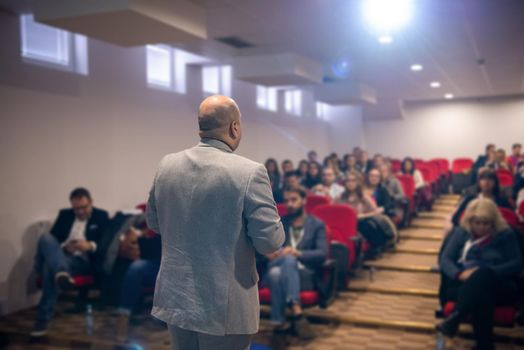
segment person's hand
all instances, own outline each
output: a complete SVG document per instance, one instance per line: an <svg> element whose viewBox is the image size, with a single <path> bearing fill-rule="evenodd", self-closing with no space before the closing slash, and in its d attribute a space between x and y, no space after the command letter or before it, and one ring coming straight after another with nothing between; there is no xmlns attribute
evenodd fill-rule
<svg viewBox="0 0 524 350"><path fill-rule="evenodd" d="M135 261L136 259L137 261L140 257L140 251L138 243L133 242L128 240L124 240L120 242L119 250L119 254L118 255L123 258Z"/></svg>
<svg viewBox="0 0 524 350"><path fill-rule="evenodd" d="M378 207L376 211L378 214L383 214L384 212L384 207Z"/></svg>
<svg viewBox="0 0 524 350"><path fill-rule="evenodd" d="M472 267L474 268L470 268L463 271L459 274L458 279L461 281L466 281L477 269L477 267Z"/></svg>
<svg viewBox="0 0 524 350"><path fill-rule="evenodd" d="M281 257L282 249L282 248L270 254L266 255L266 256L269 260L273 260L279 257L280 255Z"/></svg>
<svg viewBox="0 0 524 350"><path fill-rule="evenodd" d="M68 242L63 246L63 248L66 252L70 254L74 254L76 251L76 242L77 241L73 240Z"/></svg>
<svg viewBox="0 0 524 350"><path fill-rule="evenodd" d="M75 251L86 252L90 251L94 248L93 247L90 242L89 242L86 240L78 240L73 242Z"/></svg>

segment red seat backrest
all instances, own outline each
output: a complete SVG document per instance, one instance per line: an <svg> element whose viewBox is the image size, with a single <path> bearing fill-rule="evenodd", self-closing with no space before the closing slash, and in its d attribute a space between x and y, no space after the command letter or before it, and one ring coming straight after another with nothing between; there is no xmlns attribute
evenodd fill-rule
<svg viewBox="0 0 524 350"><path fill-rule="evenodd" d="M419 169L421 167L425 166L426 164L426 162L424 160L420 159L414 159L414 163L416 168Z"/></svg>
<svg viewBox="0 0 524 350"><path fill-rule="evenodd" d="M342 242L347 243L349 238L357 236L357 214L355 210L348 205L342 204L328 204L324 205L318 205L311 214L318 218L330 227L332 234L341 235L345 238Z"/></svg>
<svg viewBox="0 0 524 350"><path fill-rule="evenodd" d="M522 202L521 202L518 208L518 215L520 215L521 219L524 220L524 201Z"/></svg>
<svg viewBox="0 0 524 350"><path fill-rule="evenodd" d="M425 165L423 166L417 167L417 168L421 173L425 183L427 184L431 184L433 182L432 173L430 169L430 168Z"/></svg>
<svg viewBox="0 0 524 350"><path fill-rule="evenodd" d="M395 173L400 171L401 167L401 161L396 159L390 159L391 169L392 172Z"/></svg>
<svg viewBox="0 0 524 350"><path fill-rule="evenodd" d="M513 228L518 231L520 230L520 225L517 214L513 211L510 209L502 207L498 207L499 211L509 225Z"/></svg>
<svg viewBox="0 0 524 350"><path fill-rule="evenodd" d="M452 167L452 172L455 174L463 172L471 169L474 163L472 159L468 158L457 158L453 160Z"/></svg>
<svg viewBox="0 0 524 350"><path fill-rule="evenodd" d="M414 179L411 175L403 174L399 174L398 173L397 178L400 182L403 188L405 194L409 199L413 199L415 191L415 184Z"/></svg>
<svg viewBox="0 0 524 350"><path fill-rule="evenodd" d="M317 206L323 205L330 204L331 200L329 197L311 194L307 196L307 199L305 207L306 213L310 214Z"/></svg>
<svg viewBox="0 0 524 350"><path fill-rule="evenodd" d="M277 205L277 210L280 217L283 217L287 215L288 213L287 207L284 203L280 203L278 204Z"/></svg>
<svg viewBox="0 0 524 350"><path fill-rule="evenodd" d="M449 162L447 159L443 158L436 158L431 161L439 162L438 163L440 164L440 168L441 174L447 175L449 172Z"/></svg>
<svg viewBox="0 0 524 350"><path fill-rule="evenodd" d="M511 171L504 169L500 169L496 171L496 174L499 180L501 186L505 187L509 187L513 186L513 181L514 179L513 174Z"/></svg>
<svg viewBox="0 0 524 350"><path fill-rule="evenodd" d="M445 171L441 170L441 163L437 160L431 160L426 163L432 168L430 169L437 174L437 177L443 174L445 173L443 172Z"/></svg>

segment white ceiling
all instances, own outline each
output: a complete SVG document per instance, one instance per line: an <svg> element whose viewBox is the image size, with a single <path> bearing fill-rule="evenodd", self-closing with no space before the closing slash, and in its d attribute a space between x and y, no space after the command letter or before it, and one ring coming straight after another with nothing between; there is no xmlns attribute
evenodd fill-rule
<svg viewBox="0 0 524 350"><path fill-rule="evenodd" d="M184 46L199 54L211 55L226 62L234 56L258 54L295 53L319 62L324 66L324 76L335 78L330 66L343 59L349 60L351 69L348 80L375 88L377 96L377 105L364 107L365 119L387 119L400 118L400 102L442 99L445 93L452 93L458 98L517 95L524 94L524 0L414 0L415 10L412 22L400 32L394 35L394 42L389 45L380 45L362 20L360 0L191 0L207 8L208 39ZM217 42L212 38L236 36L254 45L253 49L234 49ZM28 0L0 0L0 4L7 3L12 10L21 4L29 4ZM416 73L409 71L412 63L421 63L425 70ZM429 82L437 79L443 86L438 89L429 88ZM479 58L485 59L484 66L477 63ZM28 6L24 5L20 8L26 11Z"/></svg>

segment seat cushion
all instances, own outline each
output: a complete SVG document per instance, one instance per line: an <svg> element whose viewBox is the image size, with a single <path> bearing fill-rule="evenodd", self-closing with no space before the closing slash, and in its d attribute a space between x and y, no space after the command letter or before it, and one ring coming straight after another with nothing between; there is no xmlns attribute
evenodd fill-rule
<svg viewBox="0 0 524 350"><path fill-rule="evenodd" d="M494 315L494 322L496 326L509 327L513 327L517 311L515 307L507 306L499 306L495 308ZM444 316L447 317L454 310L455 306L455 302L449 302L445 305L444 312Z"/></svg>
<svg viewBox="0 0 524 350"><path fill-rule="evenodd" d="M314 306L319 304L320 298L318 291L301 291L300 294L301 306ZM269 288L260 288L259 291L259 298L261 304L271 304L271 293Z"/></svg>

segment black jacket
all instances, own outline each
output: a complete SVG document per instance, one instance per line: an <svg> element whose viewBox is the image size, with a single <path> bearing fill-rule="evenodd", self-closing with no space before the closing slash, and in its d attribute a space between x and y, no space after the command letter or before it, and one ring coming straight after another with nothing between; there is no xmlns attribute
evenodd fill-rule
<svg viewBox="0 0 524 350"><path fill-rule="evenodd" d="M522 271L522 260L516 234L510 229L497 233L485 243L473 246L468 252L467 257L469 261L477 261L480 266L484 266L490 268L501 278L510 278L515 276ZM456 228L451 235L449 241L444 250L440 259L440 267L442 272L450 279L456 279L460 273L464 268L459 262L462 252L467 241L472 237L471 233L461 228Z"/></svg>
<svg viewBox="0 0 524 350"><path fill-rule="evenodd" d="M93 241L98 245L102 236L103 232L109 221L108 213L104 210L93 208L92 214L87 223L85 235L87 241ZM59 214L52 227L50 233L57 239L60 244L66 241L69 235L75 219L74 209L61 209Z"/></svg>
<svg viewBox="0 0 524 350"><path fill-rule="evenodd" d="M384 207L384 213L388 216L392 217L396 215L395 210L395 203L394 199L389 192L383 185L379 185L376 189L374 194L374 198L378 207Z"/></svg>

